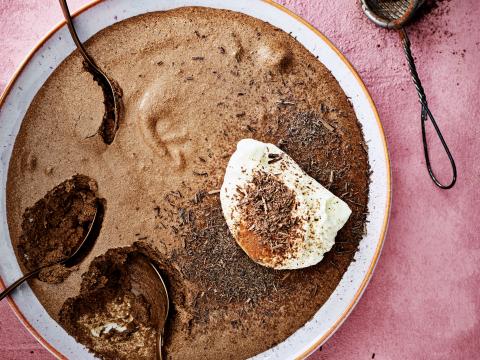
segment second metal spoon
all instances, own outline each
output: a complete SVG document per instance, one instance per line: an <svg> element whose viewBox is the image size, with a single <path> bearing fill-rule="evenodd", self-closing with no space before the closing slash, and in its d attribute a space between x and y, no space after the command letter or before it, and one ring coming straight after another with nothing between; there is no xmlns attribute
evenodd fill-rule
<svg viewBox="0 0 480 360"><path fill-rule="evenodd" d="M115 81L110 78L98 67L93 59L88 53L77 35L69 9L66 0L59 0L70 34L77 48L84 60L84 64L87 70L92 74L95 81L101 86L104 97L105 112L102 123L97 132L106 144L111 144L113 141L119 125L119 120L121 108L121 90Z"/></svg>
<svg viewBox="0 0 480 360"><path fill-rule="evenodd" d="M21 284L39 273L43 269L56 265L62 264L68 267L75 265L83 258L91 247L93 241L96 237L96 229L97 229L102 217L99 213L102 207L101 202L97 200L95 213L85 236L73 253L69 256L53 263L46 265L44 265L28 273L13 283L0 293L0 301L8 295Z"/></svg>
<svg viewBox="0 0 480 360"><path fill-rule="evenodd" d="M132 281L132 289L135 294L142 294L151 305L151 314L153 322L157 328L156 360L163 360L164 329L168 318L169 310L169 296L165 282L159 270L153 261L145 255L139 253L130 255L128 261L128 272Z"/></svg>

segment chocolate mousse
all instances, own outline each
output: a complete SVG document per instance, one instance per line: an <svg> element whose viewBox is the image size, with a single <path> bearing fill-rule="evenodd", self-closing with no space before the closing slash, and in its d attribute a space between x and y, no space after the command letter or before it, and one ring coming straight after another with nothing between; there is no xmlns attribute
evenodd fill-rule
<svg viewBox="0 0 480 360"><path fill-rule="evenodd" d="M66 180L52 189L41 199L36 202L33 206L26 209L23 215L22 228L22 233L17 244L17 250L24 265L30 271L35 270L43 266L53 264L68 257L78 248L85 237L96 213L96 204L98 200L96 196L97 186L95 181L86 176L80 175L75 175L70 179ZM63 265L58 264L41 270L38 276L40 280L51 283L58 283L68 276L71 270Z"/></svg>
<svg viewBox="0 0 480 360"><path fill-rule="evenodd" d="M331 295L351 262L364 231L368 197L369 170L367 153L360 126L349 101L330 72L292 36L260 20L231 11L193 7L145 14L119 22L95 34L86 45L98 65L117 82L123 93L124 109L113 140L109 146L97 132L105 113L102 91L82 65L82 57L75 51L56 68L32 101L17 137L9 169L7 189L7 212L11 237L23 271L35 266L24 259L35 244L29 230L22 229L23 214L49 191L76 174L83 174L98 183L98 189L90 193L106 200L102 228L90 253L62 282L54 284L36 278L29 283L42 305L68 332L98 356L108 359L131 358L132 352L143 358L154 358L155 331L149 315L152 304L131 291L131 281L124 269L125 254L142 250L159 266L166 279L171 301L171 310L165 332L165 352L168 359L244 359L262 352L281 342L306 323ZM352 212L346 224L338 233L335 244L317 265L295 270L274 270L253 262L232 237L222 211L219 193L229 159L240 140L246 137L276 145L298 164L302 170L348 204ZM289 207L287 191L283 200L271 199ZM61 246L70 247L70 240L60 236L56 241L67 241ZM70 211L57 213L70 220ZM246 194L255 201L255 193Z"/></svg>
<svg viewBox="0 0 480 360"><path fill-rule="evenodd" d="M79 341L91 349L102 358L109 359L155 359L157 325L151 320L151 305L143 294L134 292L128 261L131 256L136 254L140 249L130 248L111 249L104 255L98 257L91 263L87 272L83 274L82 278L80 294L67 300L60 311L60 323Z"/></svg>

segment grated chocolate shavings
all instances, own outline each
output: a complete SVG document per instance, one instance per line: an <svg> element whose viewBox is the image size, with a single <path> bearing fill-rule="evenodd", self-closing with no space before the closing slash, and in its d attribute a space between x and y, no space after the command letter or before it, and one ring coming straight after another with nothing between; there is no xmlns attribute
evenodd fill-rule
<svg viewBox="0 0 480 360"><path fill-rule="evenodd" d="M251 183L244 188L237 195L240 201L239 206L245 215L242 220L246 225L254 234L258 235L263 246L267 247L274 255L284 255L293 245L298 236L297 232L300 223L300 219L292 215L292 211L296 208L296 203L294 193L274 176L261 171L255 172ZM269 157L279 158L271 153Z"/></svg>

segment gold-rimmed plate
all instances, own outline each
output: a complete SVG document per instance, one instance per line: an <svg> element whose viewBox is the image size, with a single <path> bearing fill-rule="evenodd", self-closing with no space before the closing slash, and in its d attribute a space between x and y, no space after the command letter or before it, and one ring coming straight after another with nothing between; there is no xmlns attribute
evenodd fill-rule
<svg viewBox="0 0 480 360"><path fill-rule="evenodd" d="M293 35L329 69L351 101L358 119L361 124L368 147L369 161L372 172L369 194L367 233L362 240L355 258L336 289L311 320L282 343L255 357L255 359L270 359L303 358L313 351L331 336L346 318L360 298L373 272L382 248L388 221L391 191L389 158L383 130L373 102L361 79L345 58L325 36L302 19L270 0L221 1L217 0L147 0L140 2L124 0L95 1L77 12L76 17L80 37L83 41L107 26L130 17L153 11L165 10L183 6L204 6L241 12L268 22ZM0 282L9 284L22 275L9 236L6 215L6 186L8 165L17 133L24 116L33 98L46 80L58 65L74 50L74 45L68 34L66 27L63 23L53 29L34 49L20 67L0 99L0 246ZM47 313L28 286L24 285L9 299L13 309L31 333L55 355L60 358L91 359L92 355L64 331Z"/></svg>

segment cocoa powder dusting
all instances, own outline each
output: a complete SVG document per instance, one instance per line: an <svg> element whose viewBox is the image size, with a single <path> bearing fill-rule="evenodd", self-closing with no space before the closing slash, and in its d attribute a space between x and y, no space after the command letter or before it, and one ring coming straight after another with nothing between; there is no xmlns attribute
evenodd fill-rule
<svg viewBox="0 0 480 360"><path fill-rule="evenodd" d="M300 219L292 215L292 212L297 206L294 193L288 187L273 176L262 171L256 171L253 176L252 182L246 185L244 189L239 189L235 195L239 200L239 207L244 215L241 220L243 229L256 235L254 241L258 239L262 247L267 249L267 252L275 257L283 258L299 237L297 232ZM279 158L275 157L272 160Z"/></svg>
<svg viewBox="0 0 480 360"><path fill-rule="evenodd" d="M440 39L446 39L450 38L454 35L450 30L450 19L449 15L451 10L450 5L451 0L425 0L422 6L417 11L411 21L413 26L410 32L412 39L421 43L427 41L437 41Z"/></svg>
<svg viewBox="0 0 480 360"><path fill-rule="evenodd" d="M80 342L102 359L155 359L156 329L156 324L152 323L151 306L143 294L136 293L132 288L132 282L128 265L129 257L140 251L136 246L129 248L113 249L93 260L87 272L82 275L81 291L78 296L67 299L60 312L60 323Z"/></svg>

